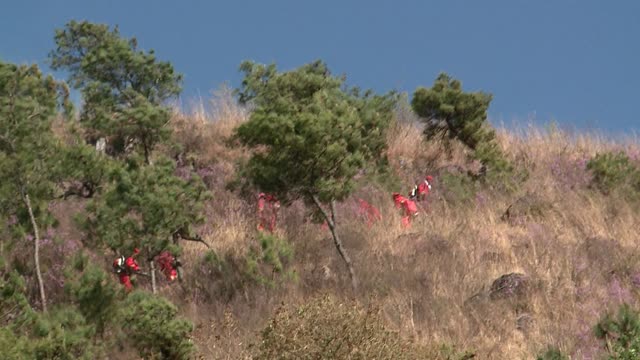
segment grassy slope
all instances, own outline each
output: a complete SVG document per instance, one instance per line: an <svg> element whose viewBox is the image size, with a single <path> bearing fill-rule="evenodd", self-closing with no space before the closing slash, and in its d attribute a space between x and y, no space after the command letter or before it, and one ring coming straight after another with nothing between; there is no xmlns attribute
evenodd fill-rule
<svg viewBox="0 0 640 360"><path fill-rule="evenodd" d="M599 351L591 329L602 313L622 302L636 302L640 269L635 262L640 217L624 200L604 197L588 189L589 175L584 168L585 162L598 152L619 147L635 157L640 151L636 140L609 142L592 135L571 137L559 131L542 131L531 127L516 134L500 131L500 142L513 161L529 170L530 176L518 194L508 196L482 189L469 203L448 202L447 190L438 174L451 165L472 168L478 165L467 162L462 148L455 147L448 158L439 144L422 142L419 128L405 111L389 135L389 158L400 183L396 187L404 193L426 172L436 175L434 190L412 229L402 229L389 192L369 183L339 208L341 232L362 283L358 300L381 305L390 326L416 341L427 344L451 344L477 352L479 358L511 359L530 358L551 343L580 358ZM303 205L297 203L281 210L278 234L290 240L296 253L290 268L296 272L297 281L274 287L236 283L231 291L217 273L206 277L200 267L205 250L201 244L187 243L185 250L186 275L192 277L181 286L163 286L161 291L179 305L196 326L195 339L203 358L237 359L246 355L246 344L257 341L256 333L264 326L279 303L298 304L325 291L346 298L351 296L347 274L325 230L305 220ZM201 229L217 254L233 261L243 258L256 243L253 194L238 195L225 189L225 183L233 178L235 162L247 154L224 141L248 115L223 96L215 104L214 111L175 115L176 139L188 148L215 196L208 206L208 224ZM525 273L530 284L528 295L516 300L490 300L486 295L494 279L511 272ZM500 218L508 206L525 193L534 193L548 208L538 217L504 221ZM384 220L370 228L360 222L354 212L356 196L376 204L383 214ZM228 289L223 299L220 288ZM520 331L516 324L527 325Z"/></svg>

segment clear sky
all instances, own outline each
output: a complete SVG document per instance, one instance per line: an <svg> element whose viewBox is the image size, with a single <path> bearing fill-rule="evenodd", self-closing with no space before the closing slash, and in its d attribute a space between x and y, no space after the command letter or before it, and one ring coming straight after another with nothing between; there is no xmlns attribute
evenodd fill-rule
<svg viewBox="0 0 640 360"><path fill-rule="evenodd" d="M53 31L72 19L117 24L124 35L137 37L140 48L155 49L159 58L170 61L185 75L183 103L200 95L204 97L226 81L236 88L242 78L237 69L242 60L249 59L264 63L274 62L282 69L290 69L317 59L324 59L334 73L346 74L349 84L384 92L394 89L411 93L420 85L430 86L439 72L444 71L460 79L467 90L484 90L495 95L489 114L494 123L533 120L541 124L554 119L566 128L589 129L599 128L608 132L623 133L640 129L640 22L640 1L634 0L529 0L353 1L315 0L198 1L134 0L6 0L0 10L0 58L12 62L46 64L47 54L53 47Z"/></svg>

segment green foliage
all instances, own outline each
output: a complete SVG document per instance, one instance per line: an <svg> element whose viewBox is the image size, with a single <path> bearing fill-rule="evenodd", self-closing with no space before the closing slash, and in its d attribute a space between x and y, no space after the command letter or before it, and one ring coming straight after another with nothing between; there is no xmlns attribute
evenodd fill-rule
<svg viewBox="0 0 640 360"><path fill-rule="evenodd" d="M121 36L117 28L110 30L108 26L86 22L70 21L63 29L57 30L55 35L56 49L50 53L52 68L66 70L70 75L69 80L73 87L82 91L84 103L80 119L87 129L92 140L102 137L108 138L113 155L125 153L127 146L132 145L141 150L147 160L154 147L159 143L169 138L169 131L166 126L171 114L167 107L162 105L165 101L178 95L181 90L181 75L177 74L170 63L158 61L153 51L146 52L138 50L136 38L126 39Z"/></svg>
<svg viewBox="0 0 640 360"><path fill-rule="evenodd" d="M478 190L478 185L471 176L465 173L459 173L445 172L438 178L441 185L445 199L451 202L455 203L473 201Z"/></svg>
<svg viewBox="0 0 640 360"><path fill-rule="evenodd" d="M34 357L33 351L30 346L28 338L22 337L18 337L13 332L6 328L0 327L0 351L2 354L2 358L6 360L32 360Z"/></svg>
<svg viewBox="0 0 640 360"><path fill-rule="evenodd" d="M191 224L203 222L202 213L203 201L208 197L204 185L200 178L194 177L188 180L184 180L174 175L176 166L170 159L161 158L152 166L140 166L139 162L131 161L123 168L114 168L110 175L110 182L103 195L95 199L87 206L88 218L84 224L89 240L96 244L106 243L111 249L131 251L135 247L150 251L149 258L171 247L174 235ZM170 248L175 253L180 251L176 248Z"/></svg>
<svg viewBox="0 0 640 360"><path fill-rule="evenodd" d="M343 89L343 78L333 77L324 63L318 61L288 72L277 72L275 65L266 66L244 61L240 68L245 75L239 94L240 102L250 102L256 107L249 120L237 129L237 138L244 144L256 150L247 165L245 173L250 180L261 189L274 194L285 203L292 199L302 198L310 202L313 195L325 203L346 198L354 188L354 176L369 163L381 161L386 147L385 132L390 122L395 99L393 95L377 96L368 91L361 95L358 89Z"/></svg>
<svg viewBox="0 0 640 360"><path fill-rule="evenodd" d="M201 293L206 294L209 298L218 300L222 298L229 301L239 292L244 291L248 285L264 285L270 287L274 287L292 279L296 280L296 274L289 266L293 258L293 248L286 240L271 234L259 233L258 239L259 246L252 246L247 254L238 257L228 254L222 257L210 249L202 259L201 266L197 267L201 272L192 278L190 284L199 288ZM198 279L208 279L204 283Z"/></svg>
<svg viewBox="0 0 640 360"><path fill-rule="evenodd" d="M71 308L61 308L53 311L49 314L41 315L36 324L36 339L33 344L34 358L43 360L48 359L72 360L73 359L94 359L99 356L101 349L93 344L91 340L95 332L94 327L87 324L83 316Z"/></svg>
<svg viewBox="0 0 640 360"><path fill-rule="evenodd" d="M55 175L57 171L57 150L59 145L51 129L51 122L58 113L58 108L68 106L68 92L64 84L58 83L50 76L43 76L37 66L18 66L0 62L0 179L0 213L5 216L17 215L18 225L10 227L15 237L20 238L33 231L25 203L25 195L29 195L35 216L42 225L51 224L53 220L46 208L48 201L54 198L55 184Z"/></svg>
<svg viewBox="0 0 640 360"><path fill-rule="evenodd" d="M12 319L9 324L1 324L11 327L19 328L34 321L36 314L31 307L26 296L26 286L23 279L16 271L12 271L1 276L0 281L0 308L3 309L4 319Z"/></svg>
<svg viewBox="0 0 640 360"><path fill-rule="evenodd" d="M84 144L74 144L61 148L59 156L61 160L59 168L61 173L57 175L59 186L65 189L62 197L77 196L87 198L91 198L97 194L108 180L108 174L113 167L118 166L114 161L98 152L91 146Z"/></svg>
<svg viewBox="0 0 640 360"><path fill-rule="evenodd" d="M122 329L128 339L136 348L141 356L148 359L188 359L194 348L190 336L192 329L192 323L177 317L177 308L166 299L143 292L134 292L127 297L119 316L124 325Z"/></svg>
<svg viewBox="0 0 640 360"><path fill-rule="evenodd" d="M605 315L595 327L595 333L598 338L601 339L609 352L610 359L623 360L639 359L640 355L640 312L633 309L628 305L624 303L618 310L616 315L609 314Z"/></svg>
<svg viewBox="0 0 640 360"><path fill-rule="evenodd" d="M419 116L423 117L426 124L425 134L429 139L434 137L457 139L474 150L482 143L493 141L495 134L491 128L486 125L487 110L492 99L492 95L481 92L471 93L463 92L461 82L441 72L430 89L421 87L416 90L413 96L412 107Z"/></svg>
<svg viewBox="0 0 640 360"><path fill-rule="evenodd" d="M246 273L249 278L256 282L272 286L275 285L273 281L276 274L281 274L288 278L294 275L291 271L284 271L293 258L293 249L287 241L274 235L260 232L258 235L259 248L252 247L246 259Z"/></svg>
<svg viewBox="0 0 640 360"><path fill-rule="evenodd" d="M547 350L536 358L538 360L569 360L569 357L561 352L558 348L554 347L549 347Z"/></svg>
<svg viewBox="0 0 640 360"><path fill-rule="evenodd" d="M441 139L447 142L452 139L457 139L473 151L473 158L481 162L486 168L487 180L492 183L499 180L512 171L512 167L500 149L495 139L495 132L487 121L487 110L492 99L492 95L481 92L468 93L463 91L461 82L442 72L437 78L431 88L420 87L415 92L411 103L414 110L423 120L426 126L424 132L427 139Z"/></svg>
<svg viewBox="0 0 640 360"><path fill-rule="evenodd" d="M262 332L260 342L255 351L255 360L268 359L426 359L435 357L427 356L427 352L415 345L403 340L398 334L388 330L385 326L380 311L374 308L365 309L353 303L349 304L341 303L333 298L326 296L314 300L296 309L280 308L268 325Z"/></svg>
<svg viewBox="0 0 640 360"><path fill-rule="evenodd" d="M94 359L100 351L99 347L94 346L91 342L94 335L94 327L86 323L84 317L71 307L60 307L46 314L36 313L30 306L25 295L26 289L23 280L15 271L4 275L0 281L0 308L4 311L0 331L0 351L2 358L15 359Z"/></svg>
<svg viewBox="0 0 640 360"><path fill-rule="evenodd" d="M103 334L106 326L112 321L116 308L116 298L117 292L112 278L101 269L94 265L88 265L81 274L78 279L72 279L65 284L65 288L72 296L75 300L80 311L89 322L93 323L96 327L96 331L99 335Z"/></svg>
<svg viewBox="0 0 640 360"><path fill-rule="evenodd" d="M125 161L118 163L105 159L83 146L73 148L66 160L78 165L74 174L76 182L81 183L79 192L93 194L100 190L101 194L93 199L87 208L88 216L84 223L89 241L96 245L104 244L117 251L131 251L135 246L148 252L149 259L166 249L179 254L175 241L188 231L189 227L202 221L202 203L207 197L201 179L195 176L186 181L176 176L174 162L166 158L152 159L157 145L169 139L170 127L166 126L171 116L166 101L179 94L181 79L170 63L158 61L152 51L146 52L138 50L136 38L124 39L116 28L112 30L105 25L71 21L62 29L55 32L56 49L50 53L53 68L68 70L71 84L83 92L84 105L80 120L91 141L104 136L108 141L110 155L123 156Z"/></svg>
<svg viewBox="0 0 640 360"><path fill-rule="evenodd" d="M593 175L592 185L604 193L608 194L616 190L621 190L628 194L628 190L635 192L640 191L640 170L631 161L625 153L621 151L615 153L609 152L598 154L587 163L587 169L591 171Z"/></svg>

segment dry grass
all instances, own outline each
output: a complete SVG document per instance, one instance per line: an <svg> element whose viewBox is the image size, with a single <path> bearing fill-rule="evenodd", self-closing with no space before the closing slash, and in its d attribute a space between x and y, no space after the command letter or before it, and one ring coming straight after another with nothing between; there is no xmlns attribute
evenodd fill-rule
<svg viewBox="0 0 640 360"><path fill-rule="evenodd" d="M360 302L374 302L383 308L388 324L410 338L425 344L454 344L458 347L475 351L480 359L530 359L549 345L556 345L576 358L587 358L602 351L590 330L603 313L623 302L637 303L640 268L637 263L640 216L624 199L604 197L588 189L589 175L583 166L590 157L604 150L621 149L633 156L640 154L640 146L635 138L613 141L593 135L569 135L560 131L529 127L514 131L499 130L499 140L504 150L517 165L526 168L530 176L516 195L507 195L480 191L474 202L462 204L446 202L438 183L419 217L410 229L402 229L390 196L370 185L353 196L364 198L379 207L385 218L370 228L355 217L355 200L350 200L339 206L341 233L355 263L362 285L357 297ZM295 249L294 269L299 279L291 284L273 288L257 285L247 285L230 299L202 303L193 295L169 294L177 301L183 301L185 312L197 325L196 338L203 358L234 359L247 357L246 344L257 341L257 333L266 323L280 303L299 304L324 291L346 298L350 296L348 278L326 231L305 219L303 205L296 203L281 212L279 235L288 239ZM198 167L217 167L221 180L210 183L214 198L208 208L207 239L217 254L243 258L255 242L254 203L224 189L224 183L234 176L234 161L247 154L242 149L230 148L225 141L237 125L247 118L246 112L223 100L215 110L201 110L191 115L176 115L177 136L197 157ZM399 121L390 131L388 155L405 191L419 177L451 165L471 167L463 148L454 146L449 156L444 156L441 144L423 142L420 129L414 122ZM525 296L505 300L491 300L487 295L493 281L502 275L516 272L526 274L529 286ZM519 197L531 192L549 206L542 216L509 223L501 219L505 209ZM195 272L205 251L199 244L189 244L184 250L189 272ZM518 320L529 319L525 328L518 329Z"/></svg>

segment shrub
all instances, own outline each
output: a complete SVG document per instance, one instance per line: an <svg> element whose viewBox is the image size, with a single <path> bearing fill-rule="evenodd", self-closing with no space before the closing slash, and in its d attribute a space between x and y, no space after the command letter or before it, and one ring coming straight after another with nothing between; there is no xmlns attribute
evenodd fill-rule
<svg viewBox="0 0 640 360"><path fill-rule="evenodd" d="M446 172L439 178L445 199L453 203L473 201L478 190L478 185L467 173L458 173Z"/></svg>
<svg viewBox="0 0 640 360"><path fill-rule="evenodd" d="M62 360L83 359L89 360L98 358L102 350L99 346L93 344L91 340L95 333L95 329L92 325L87 324L83 316L74 309L69 307L57 309L50 314L45 314L40 316L35 325L36 339L31 344L33 347L34 359L58 359Z"/></svg>
<svg viewBox="0 0 640 360"><path fill-rule="evenodd" d="M282 307L276 313L266 328L262 331L261 340L255 355L255 359L417 359L433 358L427 351L402 339L398 334L388 330L385 326L379 309L372 307L365 309L354 303L342 303L331 297L325 296L316 299L296 309Z"/></svg>
<svg viewBox="0 0 640 360"><path fill-rule="evenodd" d="M286 240L271 234L259 233L257 239L260 246L253 246L246 256L238 257L228 254L223 257L211 250L204 256L198 269L199 274L192 277L191 285L199 288L211 299L217 299L221 298L225 301L229 301L240 291L248 285L262 284L272 287L287 280L295 279L295 272L288 267L293 258L293 248ZM206 282L198 280L207 278Z"/></svg>
<svg viewBox="0 0 640 360"><path fill-rule="evenodd" d="M538 360L569 360L569 357L562 353L558 348L554 347L549 347L547 350L536 358Z"/></svg>
<svg viewBox="0 0 640 360"><path fill-rule="evenodd" d="M286 267L293 258L293 250L291 246L287 241L272 234L258 233L258 239L260 246L259 248L253 247L251 250L247 260L250 271L259 282L269 282L269 277L275 273L283 273Z"/></svg>
<svg viewBox="0 0 640 360"><path fill-rule="evenodd" d="M8 329L3 327L4 328L0 328L0 351L4 360L29 360L33 359L33 352L29 345L29 341L24 337L17 337L13 332Z"/></svg>
<svg viewBox="0 0 640 360"><path fill-rule="evenodd" d="M94 323L98 334L102 335L107 324L112 320L115 309L116 296L117 292L113 282L107 274L95 265L85 269L79 279L73 279L66 284L66 289L73 297L77 303L79 310L85 317L89 321Z"/></svg>
<svg viewBox="0 0 640 360"><path fill-rule="evenodd" d="M630 360L640 358L640 312L631 308L629 305L625 304L618 309L617 315L613 316L610 314L605 315L595 327L595 333L597 337L603 341L604 345L608 351L611 359Z"/></svg>
<svg viewBox="0 0 640 360"><path fill-rule="evenodd" d="M608 194L617 189L622 189L630 185L635 192L640 191L640 174L637 168L623 151L614 153L610 152L598 154L587 163L587 169L591 171L593 175L592 185L603 193Z"/></svg>
<svg viewBox="0 0 640 360"><path fill-rule="evenodd" d="M138 351L143 358L165 359L188 359L194 348L190 336L193 327L190 322L177 318L177 308L166 299L143 292L135 292L130 294L124 303L120 314L120 318L123 325L123 330L128 340Z"/></svg>

